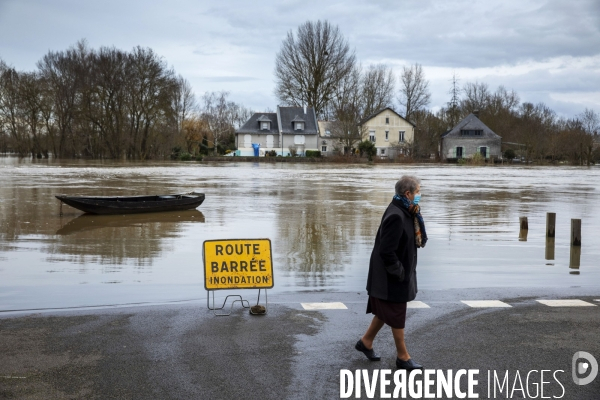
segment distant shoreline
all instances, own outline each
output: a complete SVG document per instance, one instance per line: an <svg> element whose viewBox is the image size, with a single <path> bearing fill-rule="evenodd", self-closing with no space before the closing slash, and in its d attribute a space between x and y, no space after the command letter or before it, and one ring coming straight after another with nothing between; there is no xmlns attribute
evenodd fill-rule
<svg viewBox="0 0 600 400"><path fill-rule="evenodd" d="M537 160L528 162L497 162L475 163L466 162L462 163L421 159L402 158L400 159L391 159L374 157L373 162L364 157L351 157L337 156L315 157L268 157L238 156L204 156L201 161L192 159L184 161L180 160L162 159L132 160L103 159L81 158L63 158L57 159L52 157L37 159L30 156L21 158L17 155L13 153L0 153L0 158L18 158L35 162L40 161L121 161L137 163L150 162L166 162L176 164L184 163L221 162L225 163L229 162L272 163L310 163L333 164L360 164L364 165L383 164L406 164L451 165L478 166L496 165L507 166L505 165L518 166L544 166L553 167L570 166L574 167L587 165L576 165L565 161L554 163L549 162L545 163L541 163ZM592 163L590 166L597 165Z"/></svg>

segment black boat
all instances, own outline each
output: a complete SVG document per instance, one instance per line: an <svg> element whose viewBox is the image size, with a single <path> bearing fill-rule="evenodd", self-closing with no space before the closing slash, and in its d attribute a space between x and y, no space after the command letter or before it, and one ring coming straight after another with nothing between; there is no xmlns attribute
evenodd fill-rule
<svg viewBox="0 0 600 400"><path fill-rule="evenodd" d="M204 193L196 193L192 192L187 194L178 194L143 196L116 196L78 197L62 195L56 195L55 197L64 203L87 213L98 214L126 214L171 211L194 209L201 205L205 198Z"/></svg>

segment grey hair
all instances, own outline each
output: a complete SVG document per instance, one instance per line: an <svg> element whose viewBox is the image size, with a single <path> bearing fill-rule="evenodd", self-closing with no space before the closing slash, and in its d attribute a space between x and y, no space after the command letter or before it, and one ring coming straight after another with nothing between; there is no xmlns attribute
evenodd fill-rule
<svg viewBox="0 0 600 400"><path fill-rule="evenodd" d="M405 191L409 191L410 193L414 193L420 185L420 181L417 177L405 175L398 180L395 185L395 193L400 196L404 195Z"/></svg>

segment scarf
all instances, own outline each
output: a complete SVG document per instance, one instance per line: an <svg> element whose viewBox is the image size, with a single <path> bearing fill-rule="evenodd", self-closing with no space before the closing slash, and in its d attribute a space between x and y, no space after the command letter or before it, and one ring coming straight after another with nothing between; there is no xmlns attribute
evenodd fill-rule
<svg viewBox="0 0 600 400"><path fill-rule="evenodd" d="M423 248L428 240L423 219L420 212L420 206L412 203L409 199L404 196L398 196L397 193L394 197L395 200L399 201L400 205L404 208L408 210L410 214L414 217L415 240L418 248Z"/></svg>

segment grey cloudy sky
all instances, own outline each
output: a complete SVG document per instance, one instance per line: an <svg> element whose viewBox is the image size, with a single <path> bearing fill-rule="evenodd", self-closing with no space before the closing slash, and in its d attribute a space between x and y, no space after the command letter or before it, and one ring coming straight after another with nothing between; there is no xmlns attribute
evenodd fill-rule
<svg viewBox="0 0 600 400"><path fill-rule="evenodd" d="M211 1L173 0L166 2L133 1L31 0L0 0L0 58L19 70L33 70L37 61L49 50L63 50L85 37L91 47L110 46L128 50L138 45L151 48L191 82L197 95L210 91L229 90L231 99L255 110L274 109L278 102L273 94L274 82L273 75L275 56L286 33L307 20L326 19L340 28L364 67L372 63L383 63L393 68L398 76L402 66L417 62L423 65L432 93L431 107L435 109L446 104L453 71L462 83L478 81L487 83L493 91L500 85L516 90L522 101L544 102L562 116L571 117L582 112L587 107L600 112L600 0L490 0L340 1Z"/></svg>

